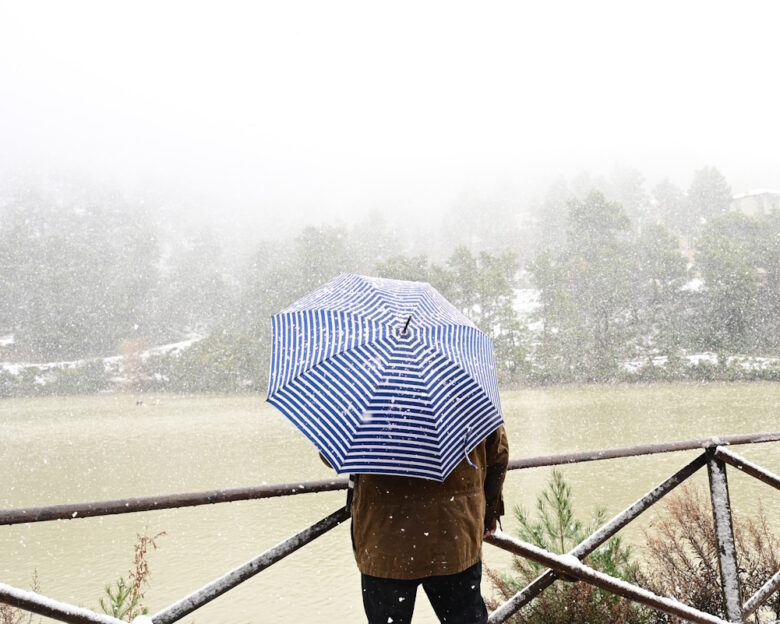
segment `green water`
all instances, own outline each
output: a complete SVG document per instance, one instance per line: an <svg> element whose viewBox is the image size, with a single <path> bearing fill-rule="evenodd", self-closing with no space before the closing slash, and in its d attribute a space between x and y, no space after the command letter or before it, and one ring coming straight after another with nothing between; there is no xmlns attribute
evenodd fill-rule
<svg viewBox="0 0 780 624"><path fill-rule="evenodd" d="M259 397L198 397L113 395L0 401L0 509L326 478L332 475L303 436ZM146 600L153 613L249 559L342 505L342 492L0 528L0 582L26 588L37 568L44 595L96 609L103 585L130 569L136 533L168 532L150 558L152 577ZM512 458L656 442L780 429L780 384L666 385L536 389L502 394ZM262 622L363 622L358 575L352 559L347 526L341 526L182 621L239 624ZM589 463L562 468L574 491L576 508L585 520L596 505L618 512L690 460L695 451L658 456ZM736 515L754 513L761 498L777 530L780 496L776 491L733 470L728 473ZM550 474L549 468L511 472L504 491L508 504L530 505ZM776 472L780 469L780 442L733 449ZM483 556L488 566L507 567L510 558L487 545ZM414 622L437 621L421 593ZM629 526L626 538L641 550L641 531ZM509 515L503 526L510 533L515 523ZM704 485L704 472L693 479Z"/></svg>

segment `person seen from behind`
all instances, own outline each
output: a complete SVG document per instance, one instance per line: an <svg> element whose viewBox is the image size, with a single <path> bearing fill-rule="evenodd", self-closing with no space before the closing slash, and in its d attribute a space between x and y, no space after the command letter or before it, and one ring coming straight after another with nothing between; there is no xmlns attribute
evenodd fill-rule
<svg viewBox="0 0 780 624"><path fill-rule="evenodd" d="M369 474L356 475L352 503L352 538L354 554L361 577L363 604L369 624L409 624L412 619L418 586L422 586L440 622L448 624L485 624L489 616L480 589L482 573L481 548L484 535L495 531L499 518L504 512L502 489L509 458L506 430L501 426L480 442L443 482L419 478Z"/></svg>

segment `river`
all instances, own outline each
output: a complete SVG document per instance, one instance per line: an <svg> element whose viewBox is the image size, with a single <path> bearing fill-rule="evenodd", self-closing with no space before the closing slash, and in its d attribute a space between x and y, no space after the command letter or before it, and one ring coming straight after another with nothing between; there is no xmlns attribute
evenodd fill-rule
<svg viewBox="0 0 780 624"><path fill-rule="evenodd" d="M268 483L326 478L332 475L309 444L287 420L257 396L140 396L120 395L0 400L0 509L245 486ZM125 515L0 527L0 582L28 589L34 570L38 570L42 594L95 609L105 584L128 572L132 562L136 534L166 532L149 558L152 574L145 601L153 613L272 546L343 504L344 494L340 492ZM502 396L512 458L721 435L778 430L780 422L780 383L569 387L506 392ZM352 559L347 525L343 525L188 617L183 622L238 624L272 622L363 622L358 573ZM575 511L586 522L597 505L614 515L691 459L695 451L651 457L603 461L562 468L574 492ZM736 515L755 513L760 497L777 531L780 496L772 488L732 470L728 471ZM504 487L508 510L516 503L530 508L551 473L549 468L511 472ZM777 473L780 468L780 442L734 448L737 452ZM487 565L507 569L511 559L488 545L483 555ZM437 622L421 591L414 622ZM626 535L641 557L641 531L628 527ZM510 511L503 526L510 533L516 525ZM701 472L693 480L703 486L707 472Z"/></svg>

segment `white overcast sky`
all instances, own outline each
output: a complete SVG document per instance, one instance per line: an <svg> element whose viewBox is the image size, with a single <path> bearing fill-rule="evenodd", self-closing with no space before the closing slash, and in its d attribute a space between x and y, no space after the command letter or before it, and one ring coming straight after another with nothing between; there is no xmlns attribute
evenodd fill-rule
<svg viewBox="0 0 780 624"><path fill-rule="evenodd" d="M380 208L407 214L441 210L463 193L481 196L546 185L556 174L573 175L584 169L606 175L618 165L642 170L650 186L666 177L686 188L694 168L718 165L738 193L753 187L780 187L780 3L775 1L531 2L295 2L157 2L0 1L0 172L76 172L114 185L193 199L216 213L312 215L319 209L326 218Z"/></svg>

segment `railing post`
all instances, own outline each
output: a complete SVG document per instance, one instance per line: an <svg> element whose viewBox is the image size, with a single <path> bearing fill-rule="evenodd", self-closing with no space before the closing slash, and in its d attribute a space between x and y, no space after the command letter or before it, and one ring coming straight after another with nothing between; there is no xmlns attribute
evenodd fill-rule
<svg viewBox="0 0 780 624"><path fill-rule="evenodd" d="M719 565L726 617L730 622L743 623L740 594L739 575L737 563L725 462L715 457L716 448L710 448L708 452L708 471L710 491L719 559Z"/></svg>

